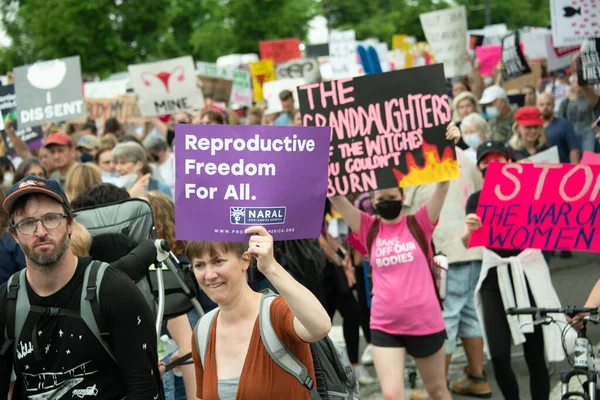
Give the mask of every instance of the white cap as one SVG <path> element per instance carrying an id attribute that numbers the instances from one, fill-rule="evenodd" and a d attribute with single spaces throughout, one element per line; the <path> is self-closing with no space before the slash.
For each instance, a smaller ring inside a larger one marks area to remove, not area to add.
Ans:
<path id="1" fill-rule="evenodd" d="M 496 84 L 485 89 L 479 102 L 482 105 L 487 105 L 493 102 L 498 99 L 507 99 L 507 95 L 504 89 Z"/>

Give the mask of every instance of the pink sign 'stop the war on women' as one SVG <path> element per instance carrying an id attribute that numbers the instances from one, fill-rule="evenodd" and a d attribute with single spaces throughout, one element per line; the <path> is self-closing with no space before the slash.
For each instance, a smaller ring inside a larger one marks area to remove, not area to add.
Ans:
<path id="1" fill-rule="evenodd" d="M 600 165 L 548 164 L 504 164 L 494 163 L 489 165 L 487 171 L 476 214 L 482 219 L 482 227 L 473 233 L 469 246 L 483 246 L 494 249 L 523 249 L 530 248 L 546 250 L 558 249 L 600 252 L 600 172 Z"/>
<path id="2" fill-rule="evenodd" d="M 249 236 L 243 232 L 247 227 L 258 225 L 264 226 L 276 240 L 293 240 L 319 237 L 324 213 L 327 185 L 330 127 L 281 127 L 257 126 L 195 125 L 176 125 L 176 185 L 175 198 L 176 236 L 178 240 L 247 241 Z"/>

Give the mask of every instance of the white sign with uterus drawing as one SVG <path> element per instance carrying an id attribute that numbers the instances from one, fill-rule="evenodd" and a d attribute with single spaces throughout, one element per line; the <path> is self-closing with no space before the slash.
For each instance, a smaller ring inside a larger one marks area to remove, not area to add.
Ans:
<path id="1" fill-rule="evenodd" d="M 128 67 L 132 86 L 138 96 L 140 111 L 143 116 L 153 116 L 170 114 L 180 111 L 194 110 L 203 108 L 204 104 L 202 92 L 196 83 L 196 73 L 192 56 L 187 56 L 168 60 L 144 64 L 132 65 Z"/>

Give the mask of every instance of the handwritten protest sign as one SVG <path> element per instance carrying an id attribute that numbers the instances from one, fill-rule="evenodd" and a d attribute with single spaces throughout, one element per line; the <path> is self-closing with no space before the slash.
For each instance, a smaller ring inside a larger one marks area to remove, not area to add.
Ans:
<path id="1" fill-rule="evenodd" d="M 600 165 L 548 164 L 510 164 L 492 163 L 488 167 L 476 214 L 482 219 L 482 227 L 473 233 L 469 246 L 484 246 L 490 248 L 521 249 L 530 248 L 546 250 L 574 250 L 600 252 L 600 235 L 595 234 L 600 223 Z"/>
<path id="2" fill-rule="evenodd" d="M 153 63 L 130 65 L 128 69 L 132 85 L 139 98 L 139 107 L 143 116 L 153 116 L 169 114 L 176 112 L 203 108 L 204 104 L 202 92 L 196 85 L 196 74 L 192 57 L 188 56 Z"/>
<path id="3" fill-rule="evenodd" d="M 242 69 L 226 67 L 217 67 L 216 63 L 197 62 L 196 66 L 199 74 L 213 78 L 230 80 L 233 82 L 229 99 L 229 105 L 232 106 L 236 105 L 250 107 L 253 103 L 253 95 L 250 72 Z"/>
<path id="4" fill-rule="evenodd" d="M 501 59 L 504 66 L 504 79 L 507 80 L 513 79 L 531 72 L 531 70 L 528 64 L 523 51 L 523 46 L 519 40 L 520 36 L 518 30 L 509 34 L 502 39 Z"/>
<path id="5" fill-rule="evenodd" d="M 45 121 L 54 122 L 80 118 L 84 116 L 82 88 L 81 68 L 79 56 L 71 57 L 42 62 L 31 65 L 23 66 L 14 69 L 15 91 L 18 95 L 17 112 L 18 121 L 21 128 L 39 126 Z"/>
<path id="6" fill-rule="evenodd" d="M 215 78 L 203 75 L 198 75 L 198 79 L 202 82 L 202 90 L 204 98 L 210 97 L 215 101 L 224 103 L 229 104 L 231 93 L 233 86 L 233 81 L 224 79 Z"/>
<path id="7" fill-rule="evenodd" d="M 587 151 L 585 151 L 580 162 L 581 164 L 590 165 L 600 165 L 600 154 L 594 153 Z"/>
<path id="8" fill-rule="evenodd" d="M 298 88 L 298 93 L 304 126 L 331 126 L 331 136 L 328 196 L 367 192 L 379 188 L 408 186 L 452 179 L 460 176 L 453 143 L 448 142 L 445 138 L 445 128 L 451 117 L 442 64 L 429 66 L 308 85 Z"/>
<path id="9" fill-rule="evenodd" d="M 254 97 L 254 101 L 258 103 L 262 101 L 264 97 L 262 87 L 265 82 L 272 81 L 276 79 L 273 60 L 269 59 L 270 60 L 262 60 L 257 62 L 253 62 L 249 64 L 250 71 L 252 78 L 253 91 Z"/>
<path id="10" fill-rule="evenodd" d="M 426 38 L 438 62 L 444 62 L 444 70 L 446 78 L 450 78 L 467 75 L 471 70 L 471 66 L 467 58 L 468 54 L 465 38 L 467 34 L 467 21 L 465 8 L 463 6 L 425 13 L 420 15 L 421 24 Z"/>
<path id="11" fill-rule="evenodd" d="M 278 240 L 288 240 L 318 237 L 321 229 L 325 202 L 329 145 L 329 128 L 197 125 L 176 125 L 176 146 L 178 152 L 176 162 L 176 235 L 178 240 L 248 241 L 243 229 L 253 225 L 263 225 Z"/>
<path id="12" fill-rule="evenodd" d="M 120 97 L 122 98 L 106 99 L 97 99 L 85 98 L 85 113 L 87 117 L 97 122 L 105 121 L 110 118 L 115 118 L 119 121 L 133 123 L 143 122 L 144 118 L 141 116 L 137 100 L 132 97 Z"/>
<path id="13" fill-rule="evenodd" d="M 329 50 L 331 69 L 331 75 L 332 79 L 341 79 L 354 77 L 358 75 L 357 53 L 357 45 L 355 31 L 353 30 L 348 30 L 339 32 L 336 31 L 330 32 L 329 39 Z"/>
<path id="14" fill-rule="evenodd" d="M 502 50 L 502 45 L 492 45 L 490 46 L 480 46 L 476 48 L 476 56 L 480 63 L 480 72 L 481 76 L 493 76 L 495 68 L 501 60 Z"/>
<path id="15" fill-rule="evenodd" d="M 117 80 L 113 80 L 96 82 L 84 82 L 84 98 L 88 98 L 105 99 L 115 98 L 126 95 L 127 86 L 129 82 L 129 79 L 121 79 Z"/>
<path id="16" fill-rule="evenodd" d="M 310 59 L 304 58 L 289 61 L 284 63 L 278 64 L 275 67 L 275 72 L 278 79 L 299 78 L 303 78 L 306 83 L 311 83 L 318 82 L 320 79 L 319 65 L 316 59 Z"/>
<path id="17" fill-rule="evenodd" d="M 581 85 L 591 85 L 600 82 L 600 37 L 596 38 L 591 37 L 585 39 L 580 49 L 580 58 L 578 59 L 577 68 L 578 83 Z"/>
<path id="18" fill-rule="evenodd" d="M 282 112 L 283 110 L 279 96 L 282 90 L 289 90 L 293 93 L 295 106 L 293 107 L 298 109 L 298 97 L 296 88 L 306 83 L 303 79 L 300 78 L 296 79 L 284 79 L 267 82 L 263 85 L 264 100 L 266 101 L 265 115 Z"/>
<path id="19" fill-rule="evenodd" d="M 297 38 L 290 38 L 288 39 L 284 39 L 261 41 L 259 42 L 260 58 L 263 59 L 272 59 L 276 63 L 280 63 L 295 59 L 302 57 L 302 54 L 300 49 L 301 41 Z"/>
<path id="20" fill-rule="evenodd" d="M 598 25 L 600 10 L 595 0 L 550 0 L 552 33 L 555 47 L 579 46 L 585 38 L 593 35 L 600 36 L 600 29 Z"/>

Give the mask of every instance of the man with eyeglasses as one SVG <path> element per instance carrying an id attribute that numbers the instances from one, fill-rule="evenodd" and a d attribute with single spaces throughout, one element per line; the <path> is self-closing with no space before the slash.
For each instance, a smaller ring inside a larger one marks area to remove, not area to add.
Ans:
<path id="1" fill-rule="evenodd" d="M 7 194 L 3 206 L 9 217 L 10 232 L 25 253 L 27 268 L 23 279 L 16 273 L 8 283 L 0 287 L 0 398 L 7 398 L 12 368 L 17 377 L 13 398 L 42 399 L 92 396 L 96 399 L 164 399 L 158 367 L 157 339 L 152 312 L 132 280 L 118 269 L 109 267 L 97 278 L 101 283 L 98 294 L 98 306 L 107 335 L 103 337 L 110 348 L 105 348 L 82 318 L 81 304 L 88 305 L 82 299 L 83 284 L 85 275 L 93 261 L 91 257 L 76 257 L 69 246 L 73 223 L 73 216 L 66 196 L 56 181 L 27 176 L 13 186 Z M 16 306 L 7 293 L 8 287 L 10 292 L 29 299 L 29 307 Z M 14 279 L 23 283 L 15 289 Z M 16 330 L 16 326 L 22 326 L 20 333 Z M 17 332 L 12 336 L 7 332 Z"/>

